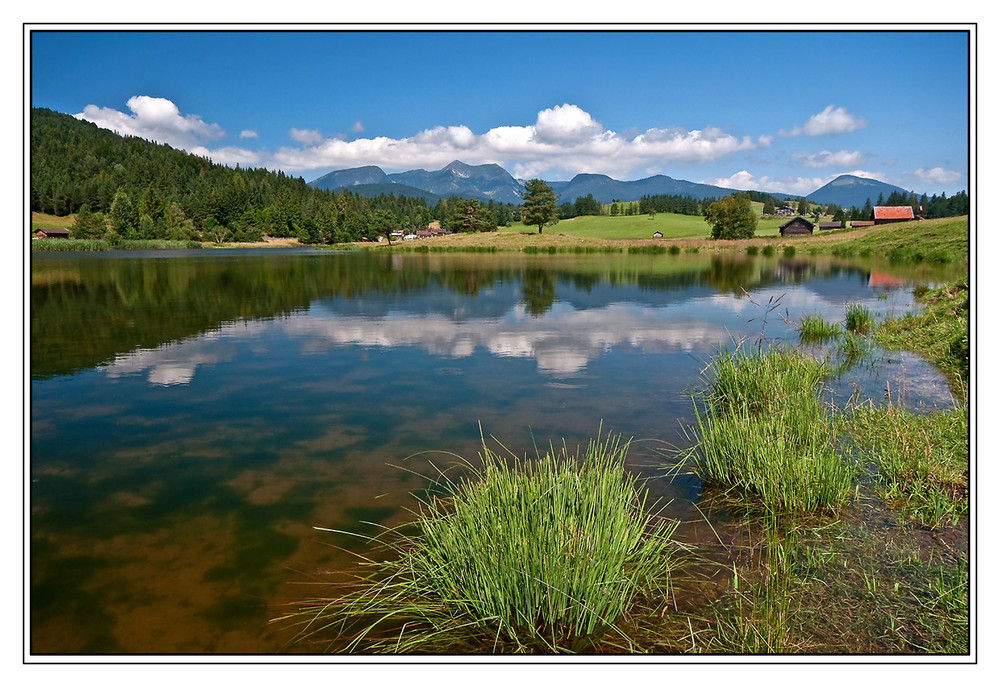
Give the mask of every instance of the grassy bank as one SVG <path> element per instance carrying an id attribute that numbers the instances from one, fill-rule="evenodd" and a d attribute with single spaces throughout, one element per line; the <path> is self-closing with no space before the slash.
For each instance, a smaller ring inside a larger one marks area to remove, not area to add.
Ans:
<path id="1" fill-rule="evenodd" d="M 693 467 L 706 479 L 703 506 L 729 511 L 722 561 L 700 579 L 689 579 L 688 594 L 711 598 L 707 603 L 690 603 L 664 626 L 664 634 L 690 642 L 687 651 L 702 653 L 966 654 L 970 651 L 969 488 L 970 449 L 969 410 L 965 393 L 958 392 L 955 406 L 927 414 L 914 414 L 897 404 L 868 402 L 837 412 L 819 410 L 812 387 L 832 371 L 802 359 L 797 351 L 721 355 L 714 361 L 705 395 L 709 420 L 699 422 Z M 922 295 L 927 306 L 920 314 L 875 325 L 867 316 L 846 317 L 843 331 L 823 326 L 814 333 L 843 340 L 869 336 L 927 356 L 949 376 L 955 389 L 968 387 L 968 295 L 964 283 L 954 283 Z M 805 479 L 813 488 L 837 494 L 821 501 L 800 493 L 802 477 L 816 460 L 816 440 L 829 466 Z M 789 370 L 798 367 L 802 383 L 788 382 Z M 728 452 L 715 448 L 719 441 L 732 445 Z M 791 460 L 786 455 L 788 443 L 795 445 Z"/>
<path id="2" fill-rule="evenodd" d="M 99 239 L 43 239 L 31 241 L 31 252 L 84 252 L 118 250 L 156 250 L 179 249 L 197 249 L 202 247 L 202 243 L 195 241 L 141 240 L 121 240 L 113 243 L 107 240 Z"/>

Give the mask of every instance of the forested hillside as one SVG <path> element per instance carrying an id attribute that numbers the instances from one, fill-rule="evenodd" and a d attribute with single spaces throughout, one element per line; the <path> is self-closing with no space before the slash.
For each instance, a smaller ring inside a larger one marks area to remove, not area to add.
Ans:
<path id="1" fill-rule="evenodd" d="M 510 222 L 514 207 L 458 199 L 442 200 L 430 208 L 422 198 L 386 196 L 364 197 L 345 191 L 335 193 L 309 187 L 302 179 L 260 169 L 230 168 L 170 147 L 137 138 L 121 136 L 65 114 L 38 108 L 31 111 L 31 210 L 60 216 L 78 214 L 71 235 L 78 238 L 256 241 L 264 236 L 295 237 L 305 243 L 343 242 L 377 238 L 395 229 L 416 230 L 435 220 L 461 228 L 461 217 L 467 216 L 471 208 L 487 218 L 477 226 Z"/>

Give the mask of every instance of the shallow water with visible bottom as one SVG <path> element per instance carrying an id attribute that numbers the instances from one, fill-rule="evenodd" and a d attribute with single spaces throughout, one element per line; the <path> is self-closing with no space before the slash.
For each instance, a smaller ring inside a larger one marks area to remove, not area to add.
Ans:
<path id="1" fill-rule="evenodd" d="M 315 526 L 367 533 L 406 521 L 427 474 L 482 451 L 482 440 L 522 456 L 564 439 L 572 447 L 607 431 L 633 438 L 629 466 L 649 477 L 649 487 L 684 524 L 677 534 L 696 540 L 705 535 L 692 512 L 702 488 L 693 476 L 670 481 L 663 477 L 663 455 L 684 445 L 704 367 L 721 346 L 798 343 L 794 324 L 806 313 L 842 323 L 847 302 L 860 302 L 881 317 L 913 311 L 913 275 L 886 265 L 860 265 L 820 259 L 726 258 L 716 255 L 520 255 L 335 253 L 306 250 L 205 251 L 32 256 L 29 504 L 30 650 L 32 654 L 268 654 L 301 650 L 267 620 L 290 610 L 288 602 L 322 593 L 331 572 L 354 567 L 357 540 L 315 530 Z M 915 355 L 877 352 L 830 387 L 830 402 L 898 400 L 918 409 L 948 406 L 953 401 L 941 376 Z"/>

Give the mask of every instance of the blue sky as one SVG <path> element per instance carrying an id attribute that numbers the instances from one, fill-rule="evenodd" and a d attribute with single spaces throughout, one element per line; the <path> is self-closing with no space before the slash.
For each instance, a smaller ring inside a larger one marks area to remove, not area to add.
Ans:
<path id="1" fill-rule="evenodd" d="M 874 178 L 921 193 L 952 193 L 969 188 L 969 36 L 961 25 L 948 30 L 769 31 L 428 31 L 417 28 L 398 32 L 293 31 L 35 31 L 31 34 L 30 105 L 54 109 L 124 133 L 163 142 L 229 165 L 260 166 L 312 180 L 332 170 L 374 164 L 388 172 L 440 168 L 456 158 L 470 164 L 498 163 L 517 177 L 567 180 L 578 173 L 603 173 L 623 181 L 658 174 L 730 187 L 807 194 L 843 173 Z"/>

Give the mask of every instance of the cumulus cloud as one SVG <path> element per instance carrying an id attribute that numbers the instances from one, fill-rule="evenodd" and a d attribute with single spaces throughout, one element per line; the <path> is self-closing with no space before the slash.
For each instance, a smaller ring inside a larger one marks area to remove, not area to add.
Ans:
<path id="1" fill-rule="evenodd" d="M 170 100 L 138 96 L 128 101 L 132 115 L 89 105 L 79 117 L 126 134 L 148 138 L 202 155 L 222 164 L 263 167 L 297 173 L 322 168 L 346 168 L 374 164 L 391 171 L 418 168 L 439 168 L 458 158 L 470 164 L 499 163 L 521 179 L 566 171 L 604 173 L 623 179 L 638 173 L 659 173 L 665 164 L 704 164 L 737 152 L 770 146 L 771 137 L 737 137 L 711 126 L 690 130 L 674 126 L 622 133 L 605 129 L 591 114 L 570 102 L 539 111 L 532 125 L 504 125 L 479 134 L 462 125 L 435 126 L 405 138 L 361 137 L 348 141 L 344 135 L 324 136 L 318 129 L 289 129 L 291 143 L 272 152 L 228 145 L 212 148 L 209 143 L 226 136 L 219 125 L 204 123 L 198 115 L 182 115 Z M 239 137 L 244 140 L 255 137 L 255 131 L 243 131 Z M 364 130 L 359 120 L 352 128 L 355 134 Z"/>
<path id="2" fill-rule="evenodd" d="M 742 170 L 727 177 L 702 179 L 702 183 L 738 190 L 759 190 L 772 193 L 784 193 L 803 196 L 808 194 L 832 180 L 834 175 L 826 178 L 812 177 L 794 177 L 772 178 L 766 175 L 757 176 L 746 170 Z"/>
<path id="3" fill-rule="evenodd" d="M 134 96 L 125 103 L 132 114 L 124 113 L 110 108 L 87 105 L 82 113 L 75 115 L 77 119 L 88 121 L 102 128 L 113 130 L 122 135 L 135 136 L 183 149 L 190 149 L 206 142 L 223 138 L 226 134 L 219 125 L 205 123 L 198 115 L 181 115 L 177 106 L 168 99 L 146 96 Z"/>
<path id="4" fill-rule="evenodd" d="M 798 153 L 792 156 L 793 161 L 804 166 L 817 168 L 822 167 L 834 166 L 844 168 L 857 165 L 863 163 L 865 159 L 865 155 L 858 151 L 850 152 L 843 150 L 836 152 L 832 152 L 824 150 L 816 153 Z"/>
<path id="5" fill-rule="evenodd" d="M 940 167 L 936 167 L 931 169 L 925 169 L 921 168 L 916 170 L 915 174 L 920 180 L 930 184 L 947 185 L 951 185 L 956 183 L 962 178 L 962 174 L 959 172 L 947 170 Z"/>
<path id="6" fill-rule="evenodd" d="M 307 145 L 315 145 L 321 143 L 324 139 L 323 135 L 317 130 L 305 130 L 294 128 L 289 129 L 289 137 L 295 141 Z"/>
<path id="7" fill-rule="evenodd" d="M 508 167 L 516 177 L 529 178 L 555 169 L 605 173 L 622 176 L 674 162 L 694 164 L 705 163 L 735 152 L 769 144 L 767 137 L 756 142 L 747 137 L 739 138 L 711 126 L 697 131 L 678 128 L 655 128 L 639 133 L 620 134 L 603 128 L 591 115 L 577 106 L 568 103 L 540 111 L 533 126 L 498 126 L 478 135 L 466 126 L 439 126 L 421 131 L 408 138 L 360 138 L 348 141 L 334 137 L 299 147 L 282 147 L 268 161 L 270 166 L 295 171 L 322 168 L 344 168 L 373 164 L 389 169 L 438 168 L 458 158 L 470 164 L 497 163 Z"/>
<path id="8" fill-rule="evenodd" d="M 593 119 L 590 114 L 576 106 L 568 103 L 538 112 L 534 131 L 534 139 L 541 144 L 551 143 L 563 145 L 575 145 L 587 143 L 601 134 L 603 130 L 600 124 Z"/>
<path id="9" fill-rule="evenodd" d="M 869 124 L 864 118 L 856 116 L 850 113 L 843 107 L 836 107 L 829 105 L 821 112 L 810 117 L 804 125 L 793 127 L 790 131 L 779 130 L 779 134 L 787 136 L 798 136 L 803 135 L 812 136 L 843 133 L 851 132 L 865 127 Z"/>
<path id="10" fill-rule="evenodd" d="M 364 127 L 361 121 L 357 119 L 354 123 L 351 128 L 352 132 L 356 133 L 360 133 L 364 131 Z"/>

